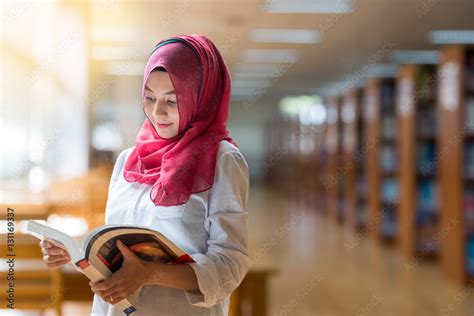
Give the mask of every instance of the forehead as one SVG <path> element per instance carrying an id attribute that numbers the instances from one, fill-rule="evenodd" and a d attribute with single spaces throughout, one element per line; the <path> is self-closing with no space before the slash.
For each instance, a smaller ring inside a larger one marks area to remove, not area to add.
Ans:
<path id="1" fill-rule="evenodd" d="M 173 90 L 173 85 L 170 77 L 168 73 L 167 72 L 159 71 L 154 71 L 148 76 L 146 84 L 149 88 L 155 92 L 166 89 L 166 91 Z"/>

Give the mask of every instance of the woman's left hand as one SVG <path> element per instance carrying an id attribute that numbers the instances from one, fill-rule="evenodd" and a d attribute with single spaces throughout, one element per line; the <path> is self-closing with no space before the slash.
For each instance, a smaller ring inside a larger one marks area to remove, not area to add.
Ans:
<path id="1" fill-rule="evenodd" d="M 93 292 L 100 296 L 106 301 L 113 305 L 130 296 L 143 284 L 145 283 L 148 276 L 147 269 L 147 264 L 148 262 L 141 259 L 137 256 L 124 244 L 119 240 L 117 240 L 117 247 L 122 254 L 124 259 L 121 268 L 106 280 L 95 282 L 88 282 Z"/>

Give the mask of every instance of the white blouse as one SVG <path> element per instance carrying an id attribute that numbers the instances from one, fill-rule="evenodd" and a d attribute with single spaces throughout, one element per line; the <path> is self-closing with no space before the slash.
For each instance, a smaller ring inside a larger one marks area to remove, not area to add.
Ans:
<path id="1" fill-rule="evenodd" d="M 143 225 L 159 231 L 188 253 L 196 262 L 190 264 L 196 275 L 200 291 L 187 291 L 155 285 L 144 285 L 129 298 L 137 309 L 131 316 L 168 315 L 228 315 L 230 293 L 240 284 L 248 270 L 247 229 L 247 206 L 249 184 L 248 165 L 237 147 L 226 141 L 221 141 L 218 151 L 214 184 L 209 190 L 191 195 L 187 204 L 175 206 L 155 206 L 149 197 L 151 185 L 127 182 L 123 176 L 123 166 L 133 147 L 126 149 L 120 153 L 115 164 L 111 179 L 105 217 L 105 224 L 128 224 Z M 91 315 L 123 315 L 122 311 L 106 302 L 99 295 L 94 295 Z"/>

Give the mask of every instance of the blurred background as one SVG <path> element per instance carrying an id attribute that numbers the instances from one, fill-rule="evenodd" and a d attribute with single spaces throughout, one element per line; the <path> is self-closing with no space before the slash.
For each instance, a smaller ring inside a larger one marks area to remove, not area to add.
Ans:
<path id="1" fill-rule="evenodd" d="M 12 1 L 1 1 L 0 178 L 1 230 L 1 315 L 90 315 L 92 293 L 87 280 L 70 266 L 50 271 L 42 262 L 37 240 L 24 235 L 24 219 L 41 219 L 79 239 L 89 230 L 103 224 L 109 179 L 116 157 L 121 151 L 134 145 L 136 134 L 145 119 L 140 99 L 143 70 L 149 54 L 159 40 L 172 35 L 198 33 L 208 36 L 222 53 L 232 74 L 233 84 L 228 127 L 250 167 L 251 183 L 249 206 L 249 254 L 252 265 L 246 278 L 232 296 L 231 315 L 474 315 L 474 238 L 474 2 L 470 0 L 238 0 L 206 0 L 148 1 L 130 0 Z M 6 293 L 8 269 L 8 208 L 14 210 L 15 230 L 15 310 L 7 309 Z"/>

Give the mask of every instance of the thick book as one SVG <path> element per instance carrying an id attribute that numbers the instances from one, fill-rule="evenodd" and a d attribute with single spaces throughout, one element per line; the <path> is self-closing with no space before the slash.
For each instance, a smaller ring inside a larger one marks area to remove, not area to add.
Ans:
<path id="1" fill-rule="evenodd" d="M 35 220 L 29 220 L 27 223 L 27 232 L 32 235 L 42 240 L 46 240 L 68 252 L 72 262 L 78 271 L 82 273 L 94 282 L 104 280 L 109 277 L 121 267 L 123 261 L 123 257 L 116 245 L 117 238 L 121 241 L 141 259 L 149 261 L 156 261 L 169 264 L 190 263 L 194 261 L 191 257 L 162 234 L 149 228 L 143 226 L 129 225 L 104 225 L 96 228 L 89 232 L 84 238 L 80 247 L 73 238 L 65 233 L 40 222 Z M 127 298 L 116 304 L 127 316 L 137 310 L 136 309 Z"/>

